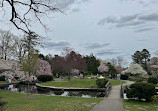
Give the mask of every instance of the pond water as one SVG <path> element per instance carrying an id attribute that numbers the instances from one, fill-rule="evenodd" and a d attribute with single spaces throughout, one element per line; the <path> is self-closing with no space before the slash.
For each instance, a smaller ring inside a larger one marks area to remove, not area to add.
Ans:
<path id="1" fill-rule="evenodd" d="M 38 94 L 42 94 L 54 96 L 73 96 L 87 98 L 96 98 L 103 97 L 105 96 L 105 92 L 99 92 L 83 91 L 62 91 L 52 90 L 48 90 L 36 87 L 36 85 L 29 85 L 29 89 L 28 90 L 28 85 L 17 84 L 15 85 L 10 85 L 6 87 L 1 87 L 1 89 L 6 90 L 8 90 L 14 92 L 29 93 Z"/>

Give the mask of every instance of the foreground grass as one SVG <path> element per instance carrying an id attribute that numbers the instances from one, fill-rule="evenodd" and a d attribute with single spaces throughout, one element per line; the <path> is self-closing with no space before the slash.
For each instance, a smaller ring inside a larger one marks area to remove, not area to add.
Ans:
<path id="1" fill-rule="evenodd" d="M 54 81 L 41 83 L 39 84 L 46 86 L 62 87 L 66 87 L 69 88 L 67 87 L 71 88 L 69 87 L 82 88 L 89 88 L 93 86 L 93 87 L 97 87 L 96 83 L 96 79 L 72 79 L 69 81 Z M 117 85 L 119 85 L 121 81 L 119 80 L 108 79 L 112 84 L 112 86 Z"/>
<path id="2" fill-rule="evenodd" d="M 102 100 L 103 99 L 90 98 L 86 98 L 68 97 L 50 96 L 41 95 L 25 94 L 20 93 L 16 93 L 5 91 L 0 90 L 0 95 L 4 97 L 3 100 L 3 101 L 7 101 L 9 103 L 5 106 L 6 110 L 4 111 L 88 111 L 96 104 Z"/>
<path id="3" fill-rule="evenodd" d="M 124 100 L 124 111 L 158 111 L 158 102 L 155 103 L 151 102 L 143 102 L 132 100 Z"/>

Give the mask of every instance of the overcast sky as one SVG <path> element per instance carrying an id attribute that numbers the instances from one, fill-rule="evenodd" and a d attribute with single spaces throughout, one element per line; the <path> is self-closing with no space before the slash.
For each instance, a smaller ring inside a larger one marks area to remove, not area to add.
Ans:
<path id="1" fill-rule="evenodd" d="M 43 28 L 35 26 L 34 30 L 43 36 L 48 36 L 42 40 L 45 47 L 44 49 L 41 49 L 41 52 L 45 54 L 60 54 L 62 49 L 65 47 L 69 47 L 78 52 L 84 55 L 88 55 L 92 53 L 99 58 L 103 59 L 107 59 L 114 58 L 118 56 L 123 56 L 126 60 L 131 61 L 131 56 L 135 51 L 144 49 L 145 48 L 150 51 L 150 52 L 154 57 L 154 52 L 158 50 L 158 44 L 157 46 L 158 38 L 158 0 L 51 0 L 56 2 L 56 6 L 63 10 L 65 14 L 59 13 L 54 14 L 52 21 L 45 19 L 44 22 L 52 29 L 54 29 L 46 34 Z M 10 23 L 5 21 L 4 18 L 0 18 L 0 24 L 7 24 L 3 29 L 15 30 Z"/>

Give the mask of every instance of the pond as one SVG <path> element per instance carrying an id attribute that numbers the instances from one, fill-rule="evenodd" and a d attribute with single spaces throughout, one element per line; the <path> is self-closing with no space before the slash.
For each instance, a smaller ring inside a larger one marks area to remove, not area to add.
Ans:
<path id="1" fill-rule="evenodd" d="M 11 85 L 10 85 L 6 87 L 1 87 L 0 89 L 7 90 L 14 92 L 26 93 L 41 94 L 49 95 L 54 96 L 73 96 L 77 97 L 90 98 L 98 98 L 103 97 L 105 96 L 105 92 L 100 92 L 84 91 L 62 91 L 52 90 L 44 89 L 37 87 L 35 86 L 37 85 L 29 85 L 29 89 L 28 90 L 28 85 L 18 84 L 13 84 Z"/>

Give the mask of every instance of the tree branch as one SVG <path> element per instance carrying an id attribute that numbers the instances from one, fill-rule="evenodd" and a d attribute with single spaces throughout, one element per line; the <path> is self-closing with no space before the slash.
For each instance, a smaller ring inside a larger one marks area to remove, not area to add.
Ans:
<path id="1" fill-rule="evenodd" d="M 11 8 L 11 16 L 10 20 L 16 28 L 28 34 L 29 34 L 31 30 L 30 29 L 30 20 L 32 19 L 25 17 L 33 12 L 33 13 L 37 19 L 40 24 L 46 29 L 47 29 L 45 24 L 42 21 L 38 14 L 42 15 L 41 16 L 45 15 L 43 16 L 49 17 L 47 16 L 48 12 L 60 11 L 59 12 L 63 13 L 62 11 L 51 4 L 50 0 L 49 1 L 33 0 L 24 0 L 26 1 L 22 0 L 23 1 L 19 0 L 1 0 L 1 5 L 0 7 L 3 8 L 6 1 L 6 3 L 8 3 Z M 21 12 L 21 10 L 17 8 L 17 6 L 21 6 L 20 5 L 24 7 L 25 7 L 29 8 L 25 11 L 23 12 Z M 19 15 L 22 13 L 22 16 Z"/>

